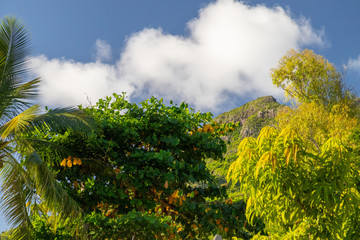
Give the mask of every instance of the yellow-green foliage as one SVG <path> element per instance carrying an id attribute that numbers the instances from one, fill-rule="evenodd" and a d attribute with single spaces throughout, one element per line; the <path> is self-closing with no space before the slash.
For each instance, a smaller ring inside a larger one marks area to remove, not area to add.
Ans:
<path id="1" fill-rule="evenodd" d="M 348 106 L 344 105 L 334 105 L 330 111 L 315 102 L 303 103 L 297 109 L 286 107 L 280 110 L 276 118 L 279 128 L 283 129 L 287 127 L 293 127 L 303 138 L 305 144 L 308 151 L 311 149 L 315 151 L 319 151 L 319 146 L 332 137 L 338 138 L 344 141 L 348 138 L 351 133 L 353 128 L 357 125 L 357 119 L 351 117 L 351 112 Z"/>
<path id="2" fill-rule="evenodd" d="M 299 53 L 294 50 L 290 50 L 280 61 L 278 67 L 272 70 L 272 77 L 274 85 L 284 89 L 287 97 L 293 99 L 298 102 L 310 102 L 315 101 L 325 106 L 331 106 L 340 102 L 344 102 L 348 101 L 350 96 L 349 92 L 344 90 L 344 86 L 342 80 L 342 76 L 336 69 L 333 64 L 330 63 L 320 55 L 316 55 L 313 51 L 306 49 Z"/>
<path id="3" fill-rule="evenodd" d="M 335 137 L 330 138 L 320 146 L 320 151 L 308 151 L 306 141 L 299 135 L 295 129 L 289 127 L 280 131 L 270 127 L 265 127 L 257 139 L 251 138 L 244 139 L 239 146 L 239 152 L 238 159 L 231 165 L 227 178 L 234 183 L 239 181 L 241 185 L 241 192 L 245 193 L 247 198 L 246 216 L 251 221 L 256 215 L 264 220 L 269 234 L 285 240 L 285 236 L 297 237 L 309 235 L 323 239 L 344 239 L 349 235 L 348 231 L 351 227 L 352 214 L 360 202 L 360 196 L 354 183 L 354 176 L 351 170 L 352 165 L 347 149 L 347 142 Z"/>
<path id="4" fill-rule="evenodd" d="M 276 127 L 266 127 L 262 129 L 257 139 L 251 137 L 243 139 L 238 148 L 238 158 L 230 167 L 226 178 L 234 184 L 240 183 L 240 191 L 247 201 L 246 216 L 250 222 L 256 217 L 260 217 L 265 223 L 265 229 L 272 239 L 360 239 L 359 228 L 360 224 L 359 209 L 360 200 L 359 187 L 359 177 L 360 167 L 358 163 L 356 138 L 353 133 L 358 125 L 358 120 L 354 116 L 354 111 L 350 96 L 342 85 L 340 74 L 336 72 L 335 68 L 322 57 L 314 54 L 312 51 L 306 50 L 300 53 L 292 51 L 281 60 L 279 68 L 273 71 L 273 78 L 274 84 L 283 88 L 289 96 L 299 105 L 295 108 L 285 108 L 279 112 L 276 118 Z M 264 236 L 256 235 L 253 239 L 264 239 Z"/>

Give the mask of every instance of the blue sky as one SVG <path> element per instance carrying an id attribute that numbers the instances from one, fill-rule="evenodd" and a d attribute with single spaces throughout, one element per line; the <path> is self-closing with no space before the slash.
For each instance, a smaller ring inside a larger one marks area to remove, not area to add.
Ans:
<path id="1" fill-rule="evenodd" d="M 33 1 L 21 0 L 1 0 L 0 5 L 0 16 L 13 15 L 21 18 L 28 28 L 32 38 L 31 75 L 42 77 L 43 81 L 40 90 L 39 103 L 51 107 L 95 103 L 98 98 L 113 93 L 126 91 L 131 101 L 143 100 L 153 95 L 178 102 L 187 101 L 192 106 L 201 111 L 212 111 L 215 115 L 241 105 L 248 101 L 264 95 L 274 95 L 277 99 L 282 100 L 282 92 L 271 85 L 270 69 L 276 66 L 279 59 L 291 48 L 299 49 L 308 48 L 323 56 L 333 63 L 341 70 L 347 65 L 345 82 L 358 93 L 360 89 L 359 79 L 360 75 L 360 16 L 358 12 L 360 8 L 360 1 L 310 0 L 294 1 L 276 0 L 251 0 L 240 2 L 233 0 L 206 1 L 202 0 L 184 0 L 180 1 L 166 0 L 109 0 L 105 1 L 91 0 Z M 6 228 L 5 220 L 0 219 L 0 232 Z"/>

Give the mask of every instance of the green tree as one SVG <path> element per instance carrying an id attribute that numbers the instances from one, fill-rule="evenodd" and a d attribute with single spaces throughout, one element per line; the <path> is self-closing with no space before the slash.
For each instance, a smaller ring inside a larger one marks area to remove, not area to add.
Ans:
<path id="1" fill-rule="evenodd" d="M 274 70 L 273 81 L 284 89 L 298 103 L 298 107 L 285 108 L 277 115 L 277 128 L 268 127 L 263 128 L 257 139 L 251 138 L 245 138 L 240 144 L 238 150 L 238 158 L 231 166 L 228 173 L 228 179 L 234 183 L 240 182 L 241 186 L 240 191 L 245 194 L 247 201 L 246 215 L 250 221 L 256 216 L 260 217 L 265 223 L 267 233 L 274 239 L 355 239 L 360 238 L 356 230 L 359 225 L 359 205 L 360 197 L 358 185 L 359 179 L 358 174 L 360 169 L 356 155 L 358 148 L 355 128 L 358 124 L 358 119 L 354 117 L 354 106 L 351 96 L 340 83 L 339 75 L 328 61 L 306 49 L 303 53 L 292 52 L 281 60 L 279 68 Z M 258 238 L 267 238 L 259 235 Z"/>
<path id="2" fill-rule="evenodd" d="M 170 239 L 180 237 L 188 239 L 196 239 L 206 237 L 213 233 L 220 233 L 227 236 L 250 236 L 243 227 L 245 219 L 236 217 L 236 213 L 244 210 L 244 204 L 234 204 L 230 201 L 220 201 L 226 197 L 226 188 L 217 186 L 214 177 L 206 167 L 205 158 L 221 160 L 225 149 L 225 143 L 220 137 L 225 128 L 231 128 L 232 124 L 222 125 L 212 122 L 210 113 L 196 113 L 185 104 L 167 106 L 160 100 L 153 98 L 137 104 L 128 102 L 123 95 L 114 94 L 113 98 L 100 99 L 97 105 L 84 110 L 98 122 L 101 132 L 87 137 L 68 131 L 62 135 L 50 133 L 46 134 L 49 140 L 68 149 L 73 149 L 69 157 L 55 156 L 51 148 L 43 148 L 42 155 L 55 174 L 56 178 L 68 192 L 71 197 L 77 201 L 83 210 L 90 237 L 104 239 L 110 235 L 114 238 L 129 238 L 133 236 L 143 239 Z"/>
<path id="3" fill-rule="evenodd" d="M 30 239 L 29 231 L 32 227 L 29 215 L 29 203 L 34 203 L 39 199 L 54 210 L 62 209 L 65 214 L 74 213 L 80 210 L 78 206 L 61 187 L 54 177 L 54 175 L 36 152 L 37 146 L 51 144 L 40 138 L 29 139 L 26 135 L 31 132 L 46 132 L 50 129 L 55 132 L 63 131 L 70 127 L 89 131 L 86 115 L 77 109 L 67 108 L 55 109 L 46 113 L 42 113 L 39 105 L 31 105 L 37 95 L 37 87 L 40 82 L 39 78 L 26 82 L 27 74 L 27 56 L 29 52 L 29 36 L 23 24 L 13 17 L 5 17 L 1 20 L 0 31 L 0 161 L 2 184 L 2 192 L 1 207 L 10 225 L 17 229 L 13 233 L 14 239 Z"/>
<path id="4" fill-rule="evenodd" d="M 290 50 L 280 61 L 278 67 L 272 70 L 273 85 L 283 88 L 287 97 L 301 103 L 309 103 L 315 101 L 324 106 L 328 106 L 330 108 L 335 104 L 344 103 L 348 104 L 352 99 L 350 92 L 345 87 L 343 81 L 343 75 L 337 71 L 334 65 L 330 63 L 323 57 L 314 53 L 313 51 L 306 49 L 301 52 Z"/>

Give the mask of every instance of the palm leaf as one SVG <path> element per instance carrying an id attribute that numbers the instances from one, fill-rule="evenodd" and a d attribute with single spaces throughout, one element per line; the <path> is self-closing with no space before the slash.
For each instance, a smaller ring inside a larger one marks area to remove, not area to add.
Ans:
<path id="1" fill-rule="evenodd" d="M 57 181 L 53 173 L 47 166 L 40 156 L 36 152 L 32 152 L 32 153 L 28 155 L 25 162 L 25 166 L 28 172 L 33 178 L 36 189 L 36 193 L 40 196 L 46 206 L 54 213 L 61 212 L 60 216 L 65 219 L 70 215 L 76 215 L 80 214 L 80 208 L 76 201 L 72 199 Z"/>
<path id="2" fill-rule="evenodd" d="M 1 98 L 0 107 L 0 114 L 1 118 L 0 123 L 2 124 L 10 120 L 30 106 L 29 100 L 33 99 L 36 95 L 36 89 L 40 81 L 38 78 L 33 80 L 19 85 L 5 86 L 6 84 L 0 84 L 0 100 Z"/>
<path id="3" fill-rule="evenodd" d="M 47 148 L 52 150 L 52 155 L 55 156 L 59 156 L 63 157 L 71 155 L 75 155 L 73 154 L 73 150 L 66 147 L 60 145 L 47 139 L 40 137 L 41 138 L 28 137 L 24 136 L 26 137 L 16 138 L 16 147 L 14 147 L 15 150 L 19 152 L 25 152 L 29 150 L 27 149 L 34 149 L 38 150 L 43 148 Z"/>
<path id="4" fill-rule="evenodd" d="M 39 111 L 39 107 L 38 105 L 34 105 L 21 113 L 2 126 L 0 128 L 0 136 L 3 140 L 9 137 L 9 135 L 14 135 L 26 130 L 26 128 L 30 125 L 32 121 L 37 115 Z"/>
<path id="5" fill-rule="evenodd" d="M 7 123 L 0 127 L 0 137 L 4 139 L 10 136 L 15 136 L 16 134 L 33 131 L 41 131 L 45 133 L 49 131 L 56 132 L 61 132 L 66 130 L 71 129 L 85 133 L 90 133 L 92 129 L 92 119 L 84 112 L 80 110 L 73 108 L 69 107 L 65 108 L 58 108 L 49 112 L 44 114 L 40 114 L 40 107 L 37 105 L 32 106 L 13 118 Z"/>
<path id="6" fill-rule="evenodd" d="M 0 173 L 4 181 L 2 186 L 2 190 L 1 207 L 4 214 L 5 218 L 12 227 L 17 229 L 14 233 L 15 239 L 30 239 L 28 232 L 32 226 L 28 214 L 28 210 L 25 204 L 30 201 L 33 195 L 32 184 L 28 181 L 29 177 L 23 168 L 13 156 L 9 152 L 4 159 L 5 164 Z"/>
<path id="7" fill-rule="evenodd" d="M 0 67 L 1 79 L 8 81 L 14 82 L 19 81 L 18 77 L 25 73 L 27 69 L 26 64 L 27 59 L 26 58 L 29 52 L 28 44 L 30 39 L 26 30 L 23 24 L 14 17 L 5 17 L 1 20 L 0 33 L 0 53 L 1 51 L 0 60 Z"/>
<path id="8" fill-rule="evenodd" d="M 7 99 L 0 104 L 2 107 L 2 118 L 3 122 L 8 121 L 14 117 L 22 111 L 29 107 L 29 100 L 35 99 L 37 95 L 37 87 L 40 82 L 40 78 L 35 79 L 18 85 L 14 85 L 11 89 L 0 89 L 0 95 L 2 95 L 2 99 Z"/>
<path id="9" fill-rule="evenodd" d="M 58 108 L 51 110 L 44 114 L 39 115 L 32 120 L 30 130 L 33 129 L 41 130 L 46 132 L 51 131 L 57 133 L 65 131 L 69 129 L 81 132 L 86 134 L 90 134 L 93 129 L 95 125 L 93 119 L 83 111 L 73 107 L 67 107 L 63 108 Z"/>
<path id="10" fill-rule="evenodd" d="M 72 217 L 76 218 L 81 212 L 80 208 L 75 200 L 73 200 L 56 180 L 52 172 L 47 166 L 42 159 L 36 152 L 28 153 L 22 165 L 12 155 L 9 151 L 3 159 L 4 165 L 0 173 L 4 181 L 2 189 L 1 207 L 5 217 L 10 225 L 17 230 L 14 233 L 15 239 L 30 239 L 29 232 L 32 227 L 29 215 L 32 214 L 25 203 L 33 203 L 36 196 L 40 197 L 40 201 L 54 214 L 58 216 L 54 218 L 60 221 L 65 221 L 68 217 Z"/>
<path id="11" fill-rule="evenodd" d="M 0 110 L 1 121 L 7 121 L 12 118 L 12 114 L 18 114 L 18 110 L 23 111 L 28 105 L 29 98 L 36 94 L 36 86 L 39 80 L 38 79 L 25 83 L 24 76 L 27 70 L 26 63 L 27 65 L 27 55 L 29 51 L 28 45 L 29 37 L 23 24 L 15 18 L 11 17 L 5 17 L 1 20 L 0 31 Z"/>

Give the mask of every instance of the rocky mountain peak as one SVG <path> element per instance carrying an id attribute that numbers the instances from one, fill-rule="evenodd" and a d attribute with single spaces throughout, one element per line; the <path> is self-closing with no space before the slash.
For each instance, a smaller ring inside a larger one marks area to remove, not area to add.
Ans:
<path id="1" fill-rule="evenodd" d="M 215 118 L 215 121 L 223 123 L 232 122 L 236 123 L 240 122 L 241 127 L 240 132 L 241 137 L 253 136 L 257 135 L 261 128 L 272 122 L 277 112 L 283 105 L 277 102 L 273 96 L 264 96 L 252 101 L 245 104 L 228 112 L 221 114 Z"/>

